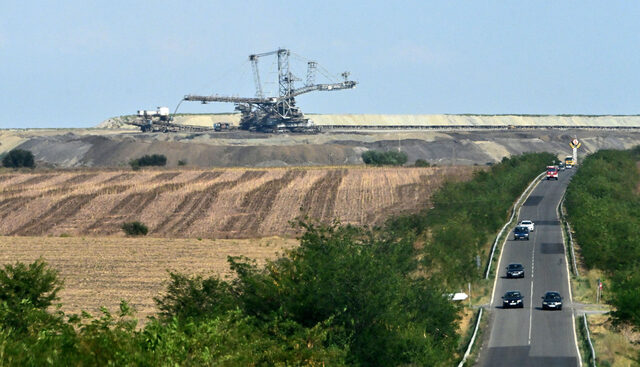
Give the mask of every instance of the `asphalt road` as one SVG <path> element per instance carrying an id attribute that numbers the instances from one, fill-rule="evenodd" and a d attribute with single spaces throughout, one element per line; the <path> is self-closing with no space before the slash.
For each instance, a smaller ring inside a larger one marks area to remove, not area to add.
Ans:
<path id="1" fill-rule="evenodd" d="M 575 170 L 560 171 L 559 181 L 543 179 L 525 202 L 520 212 L 519 220 L 529 219 L 535 222 L 535 231 L 531 233 L 529 241 L 524 240 L 514 241 L 512 231 L 498 265 L 498 277 L 491 305 L 491 317 L 489 338 L 482 351 L 479 361 L 479 366 L 578 366 L 579 364 L 572 318 L 573 314 L 569 291 L 568 273 L 560 223 L 555 210 Z M 519 290 L 524 296 L 524 309 L 502 309 L 502 297 L 508 290 Z M 557 291 L 563 296 L 563 307 L 561 311 L 550 310 L 543 311 L 541 297 L 548 291 Z M 525 279 L 506 279 L 505 268 L 509 263 L 521 263 L 525 269 Z"/>

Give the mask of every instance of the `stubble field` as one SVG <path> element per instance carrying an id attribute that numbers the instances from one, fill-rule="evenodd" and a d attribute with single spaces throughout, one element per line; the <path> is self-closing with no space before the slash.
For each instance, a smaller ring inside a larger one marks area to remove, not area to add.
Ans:
<path id="1" fill-rule="evenodd" d="M 129 301 L 141 319 L 156 313 L 153 299 L 165 289 L 169 270 L 183 273 L 228 276 L 227 256 L 246 256 L 262 263 L 297 245 L 296 230 L 288 223 L 302 215 L 326 223 L 336 219 L 358 225 L 377 225 L 393 214 L 415 212 L 428 205 L 431 194 L 447 180 L 468 180 L 477 167 L 375 168 L 344 168 L 225 169 L 207 170 L 149 170 L 141 171 L 119 170 L 45 171 L 36 173 L 0 172 L 0 263 L 30 262 L 41 258 L 58 270 L 65 281 L 65 288 L 60 294 L 64 312 L 78 312 L 83 309 L 95 314 L 101 305 L 115 311 L 121 299 Z M 149 226 L 149 236 L 141 238 L 125 237 L 120 228 L 121 224 L 133 220 L 140 220 Z"/>
<path id="2" fill-rule="evenodd" d="M 259 264 L 263 264 L 268 259 L 275 259 L 277 255 L 297 244 L 296 239 L 268 238 L 248 240 L 169 239 L 155 238 L 119 238 L 111 237 L 93 238 L 71 237 L 0 237 L 0 264 L 11 264 L 17 262 L 30 263 L 41 258 L 58 271 L 64 282 L 64 288 L 59 294 L 65 313 L 77 313 L 84 310 L 96 315 L 102 305 L 115 312 L 121 300 L 125 300 L 135 308 L 137 317 L 141 320 L 157 312 L 153 299 L 167 287 L 168 271 L 207 276 L 215 274 L 224 277 L 231 275 L 226 256 L 249 256 Z"/>
<path id="3" fill-rule="evenodd" d="M 30 173 L 0 173 L 0 235 L 41 236 L 49 235 L 122 236 L 121 225 L 126 222 L 141 221 L 150 228 L 149 236 L 171 238 L 253 238 L 277 235 L 290 236 L 295 234 L 289 222 L 305 216 L 324 223 L 337 219 L 343 223 L 366 225 L 379 224 L 391 215 L 401 212 L 414 212 L 427 205 L 431 194 L 446 180 L 462 180 L 470 177 L 475 167 L 436 167 L 432 168 L 306 168 L 254 169 L 117 171 L 73 171 Z"/>

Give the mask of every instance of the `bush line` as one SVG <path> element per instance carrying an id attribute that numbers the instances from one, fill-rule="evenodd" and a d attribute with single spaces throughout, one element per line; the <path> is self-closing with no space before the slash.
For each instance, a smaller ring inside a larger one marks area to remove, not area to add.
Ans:
<path id="1" fill-rule="evenodd" d="M 640 265 L 640 197 L 636 192 L 640 177 L 636 164 L 640 158 L 640 146 L 630 150 L 624 151 L 602 150 L 587 157 L 573 178 L 567 190 L 566 199 L 567 216 L 575 233 L 575 239 L 580 245 L 582 258 L 586 267 L 601 269 L 611 284 L 605 284 L 605 300 L 617 309 L 611 314 L 615 323 L 629 323 L 636 327 L 640 327 L 640 295 L 637 291 L 640 287 L 640 274 L 637 270 Z"/>
<path id="2" fill-rule="evenodd" d="M 43 281 L 22 283 L 12 287 L 3 286 L 25 277 L 30 268 L 23 267 L 7 276 L 0 272 L 0 330 L 1 362 L 10 365 L 218 365 L 222 366 L 321 365 L 339 366 L 394 365 L 450 366 L 458 362 L 460 339 L 457 328 L 461 306 L 445 296 L 468 281 L 481 281 L 481 272 L 475 257 L 483 254 L 488 240 L 505 220 L 514 200 L 554 156 L 546 152 L 506 158 L 486 171 L 478 171 L 470 182 L 448 183 L 433 196 L 433 209 L 389 220 L 383 227 L 370 229 L 344 225 L 317 225 L 305 219 L 297 223 L 302 232 L 299 247 L 288 251 L 279 259 L 260 266 L 246 257 L 229 257 L 228 261 L 234 276 L 230 278 L 195 276 L 171 273 L 167 290 L 155 299 L 160 312 L 140 329 L 129 305 L 124 301 L 116 314 L 104 309 L 96 319 L 87 314 L 67 315 L 58 310 L 49 311 L 61 283 L 55 272 L 41 269 L 30 277 L 46 277 Z M 22 301 L 27 288 L 33 301 L 42 293 L 49 302 Z M 39 288 L 30 287 L 30 283 L 47 285 Z"/>

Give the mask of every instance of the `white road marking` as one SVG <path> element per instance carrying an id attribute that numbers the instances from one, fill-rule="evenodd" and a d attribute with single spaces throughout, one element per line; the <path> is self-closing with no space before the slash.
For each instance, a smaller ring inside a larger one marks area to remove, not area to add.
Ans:
<path id="1" fill-rule="evenodd" d="M 534 280 L 535 258 L 535 246 L 537 238 L 537 235 L 536 238 L 533 243 L 532 249 L 532 253 L 531 260 L 532 258 L 531 267 L 531 280 L 530 303 L 530 314 L 529 327 L 528 342 L 529 346 L 531 344 L 532 334 L 532 326 L 533 306 L 533 302 L 534 294 L 533 296 Z"/>
<path id="2" fill-rule="evenodd" d="M 501 265 L 501 261 L 505 246 L 510 236 L 509 231 L 504 240 L 501 246 L 500 250 L 499 257 L 495 274 L 493 287 L 490 302 L 490 307 L 493 307 L 494 305 L 495 292 L 498 278 L 500 273 Z M 531 195 L 542 181 L 540 177 L 546 173 L 546 171 L 535 177 L 532 183 L 536 182 L 535 183 L 526 196 L 519 207 L 515 216 L 517 221 L 520 220 L 520 212 L 526 201 Z"/>
<path id="3" fill-rule="evenodd" d="M 575 348 L 576 348 L 577 358 L 579 365 L 579 367 L 583 366 L 582 358 L 579 347 L 577 339 L 577 335 L 575 321 L 576 314 L 573 306 L 572 291 L 569 266 L 567 259 L 567 239 L 565 236 L 564 228 L 563 224 L 561 220 L 560 209 L 564 195 L 563 194 L 556 208 L 556 215 L 560 223 L 561 234 L 563 243 L 564 256 L 563 261 L 565 262 L 569 295 L 570 305 L 571 303 L 572 314 L 571 318 Z"/>
<path id="4" fill-rule="evenodd" d="M 571 324 L 573 327 L 573 340 L 576 347 L 576 352 L 578 355 L 578 366 L 582 367 L 582 355 L 580 352 L 580 348 L 578 345 L 578 336 L 576 330 L 576 311 L 573 305 L 573 295 L 571 289 L 571 274 L 569 271 L 569 263 L 567 260 L 567 239 L 564 232 L 564 226 L 561 219 L 560 211 L 560 207 L 565 194 L 564 193 L 558 202 L 558 206 L 556 206 L 556 216 L 560 222 L 560 233 L 562 236 L 562 247 L 564 250 L 564 259 L 563 259 L 567 272 L 567 282 L 569 286 L 569 302 L 571 302 Z M 569 186 L 567 183 L 567 188 Z M 566 194 L 566 188 L 565 191 Z"/>

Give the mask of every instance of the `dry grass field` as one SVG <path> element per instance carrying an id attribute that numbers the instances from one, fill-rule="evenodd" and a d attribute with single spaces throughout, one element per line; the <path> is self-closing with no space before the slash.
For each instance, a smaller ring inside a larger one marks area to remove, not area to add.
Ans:
<path id="1" fill-rule="evenodd" d="M 184 170 L 101 170 L 22 172 L 4 171 L 0 175 L 0 263 L 31 262 L 41 257 L 60 272 L 66 286 L 60 295 L 66 312 L 85 310 L 95 314 L 101 305 L 114 310 L 122 298 L 130 302 L 141 319 L 156 312 L 153 299 L 165 289 L 169 270 L 190 274 L 210 274 L 229 275 L 227 256 L 247 256 L 261 263 L 296 245 L 295 231 L 288 223 L 303 214 L 325 223 L 337 218 L 344 223 L 367 225 L 380 223 L 391 214 L 416 211 L 428 205 L 431 193 L 447 180 L 467 180 L 478 167 L 409 168 L 368 168 L 364 167 Z M 126 221 L 140 220 L 150 227 L 149 236 L 141 238 L 125 237 L 120 227 Z"/>
<path id="2" fill-rule="evenodd" d="M 292 237 L 295 233 L 288 222 L 304 215 L 324 223 L 337 219 L 344 223 L 363 225 L 379 224 L 390 215 L 402 212 L 414 212 L 427 205 L 431 194 L 446 180 L 462 180 L 470 178 L 476 168 L 459 166 L 427 168 L 301 168 L 182 170 L 92 170 L 27 173 L 0 172 L 0 236 L 124 236 L 121 229 L 122 223 L 137 220 L 149 226 L 151 237 L 176 238 L 254 238 L 278 235 Z"/>
<path id="3" fill-rule="evenodd" d="M 600 315 L 596 314 L 588 316 L 588 320 L 592 339 L 596 353 L 598 365 L 616 367 L 622 367 L 637 366 L 637 359 L 640 352 L 640 333 L 633 330 L 631 326 L 618 327 L 614 326 L 608 315 Z"/>
<path id="4" fill-rule="evenodd" d="M 157 312 L 152 298 L 158 296 L 165 289 L 169 270 L 187 274 L 218 275 L 224 277 L 231 274 L 226 260 L 228 256 L 249 256 L 260 264 L 297 245 L 296 239 L 268 238 L 249 240 L 231 240 L 134 238 L 27 237 L 0 237 L 0 264 L 20 262 L 30 263 L 40 257 L 57 270 L 65 282 L 64 289 L 59 293 L 64 312 L 76 313 L 85 310 L 96 315 L 102 305 L 115 312 L 122 298 L 136 308 L 138 318 L 142 319 Z"/>

